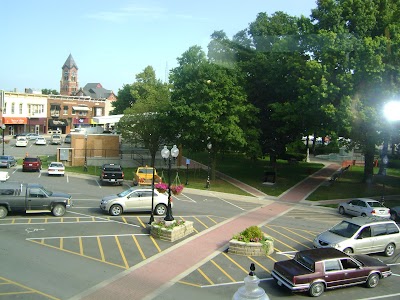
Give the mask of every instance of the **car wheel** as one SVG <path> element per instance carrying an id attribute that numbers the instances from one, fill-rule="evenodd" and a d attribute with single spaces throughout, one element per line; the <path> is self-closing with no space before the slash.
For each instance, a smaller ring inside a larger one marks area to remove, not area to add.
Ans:
<path id="1" fill-rule="evenodd" d="M 114 216 L 118 216 L 122 214 L 123 211 L 122 206 L 121 206 L 117 204 L 111 206 L 109 211 L 110 215 Z"/>
<path id="2" fill-rule="evenodd" d="M 385 249 L 384 254 L 389 257 L 393 255 L 395 252 L 396 246 L 392 243 L 391 243 L 387 245 Z"/>
<path id="3" fill-rule="evenodd" d="M 309 293 L 312 297 L 317 297 L 321 295 L 324 291 L 325 289 L 325 285 L 321 282 L 317 282 L 315 283 L 314 283 L 310 286 Z"/>
<path id="4" fill-rule="evenodd" d="M 345 210 L 343 206 L 340 206 L 339 208 L 339 212 L 342 216 L 343 215 L 345 214 Z"/>
<path id="5" fill-rule="evenodd" d="M 366 217 L 367 215 L 364 213 L 361 214 L 362 217 Z"/>
<path id="6" fill-rule="evenodd" d="M 344 253 L 348 255 L 353 254 L 353 250 L 350 248 L 345 248 L 343 251 Z"/>
<path id="7" fill-rule="evenodd" d="M 2 219 L 6 217 L 8 213 L 8 211 L 6 207 L 2 206 L 0 206 L 0 219 Z"/>
<path id="8" fill-rule="evenodd" d="M 52 212 L 54 216 L 59 217 L 63 216 L 65 214 L 66 210 L 65 206 L 61 204 L 56 204 L 53 209 Z"/>
<path id="9" fill-rule="evenodd" d="M 376 273 L 374 273 L 370 275 L 367 280 L 366 285 L 369 288 L 373 288 L 377 286 L 379 282 L 380 278 L 378 274 Z"/>
<path id="10" fill-rule="evenodd" d="M 167 206 L 164 204 L 158 204 L 155 208 L 155 214 L 158 215 L 163 215 L 165 214 L 167 210 Z"/>
<path id="11" fill-rule="evenodd" d="M 396 221 L 398 217 L 396 213 L 396 211 L 395 213 L 394 211 L 390 213 L 390 218 L 395 221 Z"/>

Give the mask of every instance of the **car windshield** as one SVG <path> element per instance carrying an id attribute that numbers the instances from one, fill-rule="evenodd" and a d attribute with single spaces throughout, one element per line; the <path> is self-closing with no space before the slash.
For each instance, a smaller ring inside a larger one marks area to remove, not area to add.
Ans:
<path id="1" fill-rule="evenodd" d="M 345 237 L 349 238 L 351 237 L 359 230 L 360 226 L 353 223 L 351 223 L 347 221 L 342 221 L 342 222 L 336 225 L 329 230 L 329 232 Z"/>
<path id="2" fill-rule="evenodd" d="M 153 169 L 139 169 L 139 172 L 137 173 L 152 174 L 153 173 Z"/>
<path id="3" fill-rule="evenodd" d="M 49 196 L 50 196 L 54 193 L 53 192 L 46 189 L 47 188 L 42 187 L 41 189 Z"/>
<path id="4" fill-rule="evenodd" d="M 367 202 L 370 207 L 383 207 L 385 206 L 380 203 L 381 202 L 374 201 L 370 201 L 372 202 Z"/>
<path id="5" fill-rule="evenodd" d="M 308 269 L 312 271 L 314 271 L 314 261 L 310 258 L 309 257 L 302 254 L 303 253 L 297 252 L 294 258 L 294 260 Z"/>
<path id="6" fill-rule="evenodd" d="M 132 188 L 129 189 L 124 191 L 118 194 L 117 195 L 117 196 L 122 197 L 124 197 L 128 195 L 134 191 L 134 189 Z"/>
<path id="7" fill-rule="evenodd" d="M 8 160 L 8 157 L 6 156 L 0 156 L 0 160 Z"/>

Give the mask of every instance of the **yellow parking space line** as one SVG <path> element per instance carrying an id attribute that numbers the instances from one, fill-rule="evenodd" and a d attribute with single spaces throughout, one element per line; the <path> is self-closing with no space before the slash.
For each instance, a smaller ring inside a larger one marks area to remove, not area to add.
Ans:
<path id="1" fill-rule="evenodd" d="M 209 216 L 207 216 L 208 218 L 209 219 L 216 224 L 218 224 L 216 221 Z"/>
<path id="2" fill-rule="evenodd" d="M 239 268 L 244 271 L 244 273 L 248 274 L 249 272 L 249 271 L 245 269 L 234 260 L 228 255 L 224 252 L 221 253 L 232 262 Z"/>
<path id="3" fill-rule="evenodd" d="M 302 229 L 298 229 L 296 228 L 297 231 L 300 231 L 308 233 L 308 234 L 313 235 L 320 233 L 321 232 L 306 230 Z M 283 226 L 275 225 L 274 225 L 269 224 L 265 226 L 275 227 L 287 229 L 288 227 Z"/>
<path id="4" fill-rule="evenodd" d="M 98 248 L 99 248 L 100 253 L 101 257 L 101 261 L 103 261 L 104 263 L 105 259 L 103 248 L 101 242 L 100 237 L 97 237 Z"/>
<path id="5" fill-rule="evenodd" d="M 158 252 L 161 252 L 161 250 L 154 238 L 151 236 L 150 237 L 151 241 L 152 241 L 156 248 L 157 248 Z"/>
<path id="6" fill-rule="evenodd" d="M 65 239 L 61 238 L 60 239 L 60 246 L 59 246 L 62 250 L 63 248 L 63 240 Z"/>
<path id="7" fill-rule="evenodd" d="M 81 255 L 83 257 L 97 261 L 101 262 L 114 266 L 121 268 L 125 268 L 124 266 L 113 263 L 107 261 L 103 261 L 97 258 L 88 256 L 86 255 Z M 43 245 L 51 248 L 59 250 L 72 254 L 79 255 L 77 252 L 75 252 L 65 249 L 61 249 L 55 246 L 46 244 L 43 244 Z M 28 240 L 30 241 L 38 244 L 42 244 L 34 240 Z"/>
<path id="8" fill-rule="evenodd" d="M 123 217 L 121 217 L 124 223 L 127 224 L 128 223 L 125 217 L 121 216 Z"/>
<path id="9" fill-rule="evenodd" d="M 201 285 L 199 285 L 187 282 L 182 281 L 178 281 L 178 283 L 179 283 L 195 287 L 197 287 L 201 288 Z"/>
<path id="10" fill-rule="evenodd" d="M 127 268 L 128 270 L 129 266 L 128 264 L 124 253 L 118 238 L 119 237 L 115 236 L 115 239 L 121 255 L 122 260 L 123 259 L 126 270 Z"/>
<path id="11" fill-rule="evenodd" d="M 41 239 L 40 244 L 44 244 L 44 239 Z"/>
<path id="12" fill-rule="evenodd" d="M 12 281 L 0 276 L 0 279 L 4 281 L 8 282 L 12 284 L 27 290 L 31 292 L 28 293 L 35 293 L 46 297 L 50 299 L 57 300 L 61 300 L 58 298 L 54 297 L 50 295 L 39 291 L 28 287 L 26 286 L 13 281 Z M 11 294 L 15 294 L 17 293 L 13 293 Z M 2 294 L 0 294 L 0 295 L 4 295 Z"/>
<path id="13" fill-rule="evenodd" d="M 221 272 L 233 282 L 236 282 L 226 271 L 221 268 L 218 264 L 213 261 L 215 260 L 211 260 L 211 261 Z"/>
<path id="14" fill-rule="evenodd" d="M 301 245 L 305 247 L 306 249 L 310 249 L 310 247 L 305 245 L 298 241 L 274 229 L 270 228 L 267 225 L 266 228 L 268 228 L 273 231 L 274 231 L 288 239 L 300 244 Z M 293 248 L 292 248 L 292 249 L 296 250 Z"/>
<path id="15" fill-rule="evenodd" d="M 143 260 L 147 259 L 146 258 L 136 238 L 133 234 L 132 237 L 141 255 Z"/>
<path id="16" fill-rule="evenodd" d="M 79 222 L 79 219 L 81 218 L 77 217 L 76 218 L 76 222 Z"/>
<path id="17" fill-rule="evenodd" d="M 95 222 L 96 220 L 96 219 L 93 215 L 92 217 L 92 221 Z"/>
<path id="18" fill-rule="evenodd" d="M 274 246 L 275 252 L 281 252 L 282 256 L 283 255 L 284 255 L 289 258 L 293 258 L 291 257 L 293 256 L 285 253 L 282 253 L 283 252 L 285 252 L 281 250 L 275 247 Z M 277 261 L 271 257 L 271 259 L 275 261 L 276 263 Z M 295 251 L 297 251 L 296 249 Z"/>
<path id="19" fill-rule="evenodd" d="M 264 270 L 269 273 L 271 273 L 271 272 L 268 268 L 264 267 L 264 266 L 254 259 L 252 257 L 248 256 L 248 260 L 249 259 L 255 263 L 257 265 Z"/>
<path id="20" fill-rule="evenodd" d="M 214 285 L 213 281 L 199 268 L 197 270 L 208 282 L 212 285 Z"/>
<path id="21" fill-rule="evenodd" d="M 60 219 L 61 224 L 62 223 L 64 222 L 64 218 L 62 216 Z"/>
<path id="22" fill-rule="evenodd" d="M 314 239 L 309 239 L 309 238 L 299 234 L 298 233 L 287 228 L 284 229 L 288 231 L 291 233 L 304 239 L 312 242 L 313 240 Z"/>
<path id="23" fill-rule="evenodd" d="M 43 223 L 48 223 L 48 218 L 43 219 L 46 221 Z"/>
<path id="24" fill-rule="evenodd" d="M 137 217 L 138 220 L 142 227 L 145 228 L 147 227 L 146 224 L 144 224 L 142 220 L 140 219 L 142 218 Z"/>
<path id="25" fill-rule="evenodd" d="M 33 291 L 25 291 L 21 292 L 12 292 L 4 293 L 0 293 L 0 296 L 15 295 L 28 294 L 32 294 L 36 292 Z"/>
<path id="26" fill-rule="evenodd" d="M 13 219 L 11 223 L 14 224 L 16 219 Z"/>
<path id="27" fill-rule="evenodd" d="M 194 228 L 194 227 L 193 225 L 193 230 L 197 233 L 199 233 L 199 231 Z M 183 217 L 180 217 L 184 222 L 185 220 Z"/>
<path id="28" fill-rule="evenodd" d="M 82 239 L 83 238 L 79 237 L 79 244 L 80 254 L 83 255 L 83 248 Z"/>
<path id="29" fill-rule="evenodd" d="M 200 223 L 206 228 L 208 229 L 209 227 L 206 225 L 196 217 L 193 218 L 195 219 Z"/>
<path id="30" fill-rule="evenodd" d="M 291 250 L 298 251 L 298 250 L 285 243 L 278 239 L 274 238 L 274 242 L 277 242 L 284 245 L 285 246 L 291 249 Z M 274 248 L 276 249 L 275 245 L 274 243 Z"/>
<path id="31" fill-rule="evenodd" d="M 30 224 L 32 220 L 30 217 L 28 220 L 28 224 Z"/>

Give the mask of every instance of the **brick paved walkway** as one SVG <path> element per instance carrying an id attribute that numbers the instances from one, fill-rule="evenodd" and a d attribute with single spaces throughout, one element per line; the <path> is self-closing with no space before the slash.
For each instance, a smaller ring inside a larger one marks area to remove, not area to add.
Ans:
<path id="1" fill-rule="evenodd" d="M 165 251 L 122 273 L 112 280 L 98 285 L 82 294 L 71 299 L 93 299 L 98 300 L 107 299 L 152 299 L 212 257 L 217 255 L 219 251 L 225 250 L 228 242 L 233 235 L 249 226 L 257 224 L 263 224 L 280 215 L 290 208 L 294 203 L 302 200 L 337 170 L 337 164 L 331 164 L 304 180 L 280 197 L 278 201 L 270 201 L 263 207 L 245 213 L 226 221 L 198 234 L 188 238 Z"/>

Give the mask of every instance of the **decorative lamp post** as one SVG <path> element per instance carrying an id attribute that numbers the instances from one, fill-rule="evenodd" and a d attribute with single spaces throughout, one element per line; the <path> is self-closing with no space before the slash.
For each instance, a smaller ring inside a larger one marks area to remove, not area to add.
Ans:
<path id="1" fill-rule="evenodd" d="M 4 140 L 5 136 L 4 138 L 4 133 L 6 126 L 7 125 L 3 124 L 1 125 L 2 131 L 2 154 L 4 157 L 4 146 L 5 142 Z"/>
<path id="2" fill-rule="evenodd" d="M 388 162 L 388 158 L 386 154 L 382 159 L 383 167 L 383 186 L 381 200 L 382 205 L 384 203 L 385 195 L 385 185 L 386 173 L 386 169 Z"/>
<path id="3" fill-rule="evenodd" d="M 165 145 L 164 147 L 161 151 L 161 155 L 166 163 L 168 160 L 168 205 L 166 215 L 164 219 L 166 221 L 173 221 L 174 219 L 172 215 L 171 200 L 171 161 L 173 160 L 175 161 L 179 154 L 179 149 L 174 145 L 171 150 L 171 152 Z"/>
<path id="4" fill-rule="evenodd" d="M 155 179 L 155 165 L 153 162 L 152 179 L 152 194 L 151 209 L 151 213 L 150 218 L 148 224 L 151 225 L 154 221 L 154 197 Z"/>
<path id="5" fill-rule="evenodd" d="M 209 158 L 208 169 L 207 179 L 206 184 L 206 188 L 209 189 L 210 187 L 210 179 L 211 163 L 211 155 L 212 143 L 210 142 L 208 142 L 207 146 Z"/>
<path id="6" fill-rule="evenodd" d="M 84 136 L 85 140 L 85 149 L 84 164 L 84 172 L 87 172 L 87 142 L 88 136 L 86 132 Z"/>

